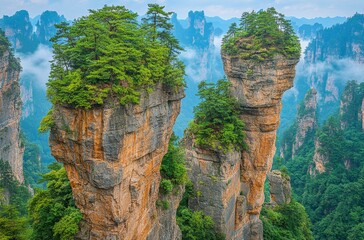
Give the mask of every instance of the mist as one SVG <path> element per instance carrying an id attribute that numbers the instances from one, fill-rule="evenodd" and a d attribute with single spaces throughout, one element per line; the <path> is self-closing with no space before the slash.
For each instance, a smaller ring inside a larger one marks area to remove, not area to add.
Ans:
<path id="1" fill-rule="evenodd" d="M 17 54 L 21 61 L 22 71 L 21 76 L 31 76 L 32 80 L 40 87 L 45 89 L 48 79 L 50 71 L 50 61 L 52 58 L 52 49 L 44 45 L 39 45 L 38 49 L 34 53 L 25 55 L 26 54 Z"/>

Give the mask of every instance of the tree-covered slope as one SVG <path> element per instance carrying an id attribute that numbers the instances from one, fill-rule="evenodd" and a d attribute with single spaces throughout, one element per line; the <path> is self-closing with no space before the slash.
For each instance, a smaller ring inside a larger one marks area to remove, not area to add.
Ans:
<path id="1" fill-rule="evenodd" d="M 288 170 L 291 174 L 293 190 L 297 193 L 298 198 L 306 208 L 313 225 L 313 231 L 316 239 L 338 239 L 342 240 L 363 239 L 363 235 L 364 187 L 364 136 L 362 120 L 363 116 L 362 105 L 364 93 L 364 85 L 352 81 L 347 84 L 341 99 L 340 111 L 332 116 L 317 130 L 315 135 L 311 135 L 303 144 L 295 157 L 283 159 L 283 163 L 287 166 Z M 286 136 L 290 135 L 290 131 L 297 131 L 291 128 L 286 132 Z"/>

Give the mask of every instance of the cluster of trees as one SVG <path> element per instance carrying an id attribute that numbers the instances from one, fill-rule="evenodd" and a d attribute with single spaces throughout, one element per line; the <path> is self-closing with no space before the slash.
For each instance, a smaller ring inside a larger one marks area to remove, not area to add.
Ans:
<path id="1" fill-rule="evenodd" d="M 203 81 L 198 85 L 199 90 L 197 95 L 200 97 L 201 101 L 194 109 L 195 116 L 194 121 L 189 124 L 189 129 L 194 136 L 197 144 L 202 147 L 206 147 L 213 150 L 225 151 L 230 151 L 234 149 L 241 150 L 245 148 L 244 140 L 245 136 L 243 132 L 244 127 L 244 123 L 239 117 L 239 113 L 237 100 L 235 98 L 231 97 L 230 90 L 231 83 L 225 79 L 221 79 L 216 83 L 207 83 Z"/>
<path id="2" fill-rule="evenodd" d="M 304 207 L 299 203 L 293 200 L 290 204 L 278 205 L 274 207 L 263 207 L 261 214 L 261 219 L 263 223 L 263 232 L 265 240 L 278 240 L 276 239 L 285 240 L 314 240 L 311 230 L 311 223 L 307 214 Z"/>
<path id="3" fill-rule="evenodd" d="M 47 189 L 36 189 L 32 198 L 28 188 L 24 185 L 20 185 L 14 178 L 9 163 L 0 161 L 0 197 L 0 239 L 5 240 L 26 240 L 30 239 L 39 240 L 51 239 L 60 240 L 67 240 L 72 239 L 78 231 L 78 225 L 82 217 L 81 213 L 74 205 L 72 193 L 68 178 L 64 169 L 60 164 L 54 163 L 49 166 L 49 172 L 40 176 L 38 184 L 42 187 L 42 183 L 47 183 Z"/>
<path id="4" fill-rule="evenodd" d="M 293 159 L 287 159 L 282 162 L 287 168 L 290 173 L 292 181 L 292 186 L 297 198 L 305 207 L 313 225 L 313 232 L 316 239 L 351 240 L 364 238 L 363 224 L 364 220 L 364 135 L 362 123 L 358 117 L 358 113 L 361 107 L 362 100 L 364 96 L 364 84 L 352 81 L 348 83 L 344 92 L 351 96 L 345 99 L 341 113 L 336 113 L 327 119 L 321 127 L 315 132 L 308 135 Z M 317 150 L 325 159 L 325 172 L 322 173 L 314 172 L 315 166 L 313 159 L 315 148 L 315 141 L 319 142 L 320 146 Z M 285 137 L 294 141 L 290 137 L 295 128 L 291 128 L 286 132 Z"/>
<path id="5" fill-rule="evenodd" d="M 157 4 L 149 4 L 148 10 L 140 26 L 137 21 L 137 14 L 121 6 L 105 6 L 99 10 L 90 10 L 90 14 L 74 21 L 72 25 L 65 23 L 57 25 L 58 30 L 56 34 L 51 40 L 53 44 L 54 54 L 51 66 L 50 78 L 48 84 L 47 94 L 52 103 L 70 106 L 76 108 L 90 108 L 94 106 L 103 104 L 106 98 L 110 97 L 118 99 L 121 104 L 132 103 L 138 103 L 141 91 L 145 89 L 149 92 L 153 90 L 154 85 L 160 82 L 171 88 L 178 88 L 184 85 L 184 65 L 177 57 L 182 48 L 171 32 L 173 25 L 169 22 L 171 13 L 164 11 L 164 7 Z"/>
<path id="6" fill-rule="evenodd" d="M 273 58 L 275 54 L 280 54 L 290 58 L 299 58 L 301 49 L 298 38 L 295 34 L 289 20 L 285 19 L 283 14 L 278 13 L 274 8 L 269 8 L 265 11 L 261 10 L 257 12 L 253 11 L 251 13 L 245 12 L 242 14 L 239 25 L 235 23 L 231 25 L 227 33 L 224 37 L 222 47 L 223 51 L 229 54 L 238 55 L 244 59 L 260 61 Z"/>

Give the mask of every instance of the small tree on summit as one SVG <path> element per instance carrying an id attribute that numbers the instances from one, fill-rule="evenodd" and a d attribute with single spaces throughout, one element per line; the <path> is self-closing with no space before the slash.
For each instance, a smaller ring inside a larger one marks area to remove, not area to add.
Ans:
<path id="1" fill-rule="evenodd" d="M 142 28 L 147 31 L 147 35 L 153 42 L 157 41 L 163 45 L 167 46 L 169 50 L 169 59 L 170 59 L 180 53 L 183 49 L 179 44 L 178 40 L 174 37 L 172 33 L 173 25 L 170 21 L 170 18 L 173 12 L 168 12 L 164 11 L 164 7 L 157 4 L 148 4 L 148 10 L 145 18 L 142 19 Z"/>

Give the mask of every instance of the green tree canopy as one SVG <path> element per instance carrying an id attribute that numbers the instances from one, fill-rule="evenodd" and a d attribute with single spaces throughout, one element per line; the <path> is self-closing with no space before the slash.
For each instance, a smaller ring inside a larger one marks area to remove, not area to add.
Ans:
<path id="1" fill-rule="evenodd" d="M 190 130 L 195 136 L 196 142 L 198 145 L 207 147 L 211 149 L 227 151 L 234 149 L 242 149 L 245 147 L 244 140 L 245 135 L 243 134 L 244 124 L 239 117 L 238 104 L 235 98 L 230 96 L 230 89 L 231 84 L 225 78 L 216 82 L 218 84 L 202 82 L 199 85 L 199 90 L 198 95 L 202 101 L 194 108 L 195 117 L 194 121 L 190 123 Z"/>
<path id="2" fill-rule="evenodd" d="M 54 163 L 49 166 L 50 171 L 42 176 L 41 182 L 47 182 L 47 190 L 37 189 L 35 195 L 31 200 L 29 204 L 29 215 L 32 223 L 33 231 L 31 239 L 38 240 L 44 240 L 49 239 L 62 240 L 73 239 L 74 235 L 78 232 L 78 225 L 82 217 L 80 211 L 75 207 L 72 194 L 71 187 L 64 168 L 59 163 Z"/>
<path id="3" fill-rule="evenodd" d="M 144 89 L 151 91 L 156 83 L 161 82 L 176 88 L 183 86 L 184 68 L 182 63 L 176 59 L 176 49 L 180 49 L 178 42 L 171 36 L 171 25 L 167 22 L 170 14 L 163 11 L 163 7 L 158 7 L 156 27 L 151 26 L 146 19 L 142 29 L 137 22 L 137 14 L 121 6 L 105 6 L 100 10 L 90 10 L 90 14 L 74 21 L 72 25 L 62 23 L 57 25 L 58 31 L 52 39 L 54 51 L 47 93 L 52 103 L 70 106 L 76 108 L 90 108 L 96 105 L 102 105 L 107 97 L 118 98 L 121 104 L 132 103 L 138 103 L 140 92 Z M 158 5 L 150 5 L 147 16 L 155 11 Z"/>
<path id="4" fill-rule="evenodd" d="M 239 25 L 233 23 L 228 32 L 223 39 L 222 49 L 229 54 L 238 55 L 245 59 L 251 59 L 260 61 L 270 59 L 278 53 L 290 58 L 299 58 L 300 54 L 300 44 L 298 38 L 295 34 L 289 20 L 285 19 L 283 14 L 278 13 L 274 8 L 269 8 L 266 10 L 261 10 L 257 12 L 252 11 L 251 13 L 245 12 L 242 14 Z"/>

